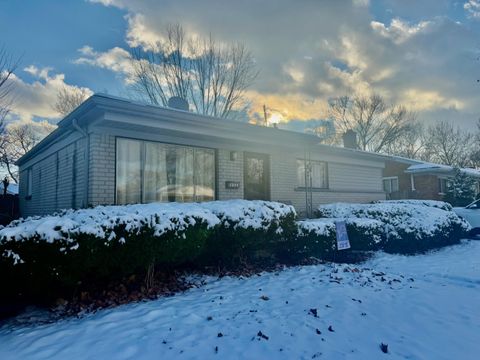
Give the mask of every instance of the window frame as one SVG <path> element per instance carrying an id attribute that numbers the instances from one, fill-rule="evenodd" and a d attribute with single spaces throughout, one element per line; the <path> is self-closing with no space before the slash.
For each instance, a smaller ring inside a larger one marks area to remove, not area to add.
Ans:
<path id="1" fill-rule="evenodd" d="M 326 184 L 322 187 L 314 186 L 313 185 L 309 188 L 315 191 L 329 190 L 329 170 L 328 163 L 327 161 L 317 160 L 310 160 L 311 165 L 312 164 L 323 164 L 324 168 L 324 184 Z M 298 170 L 299 163 L 300 161 L 303 165 L 304 168 L 305 166 L 305 159 L 300 158 L 296 158 L 296 185 L 295 189 L 301 190 L 305 190 L 307 187 L 304 180 L 303 184 L 299 184 L 298 181 Z M 305 167 L 303 173 L 303 179 L 306 179 L 305 178 Z"/>
<path id="2" fill-rule="evenodd" d="M 444 176 L 442 177 L 439 176 L 437 179 L 438 179 L 438 194 L 441 195 L 446 195 L 446 193 L 448 190 L 448 181 L 450 180 L 449 178 Z M 445 182 L 444 191 L 442 191 L 442 185 L 441 187 L 442 181 L 444 181 Z"/>
<path id="3" fill-rule="evenodd" d="M 33 174 L 32 167 L 30 167 L 26 169 L 27 175 L 27 186 L 25 199 L 29 201 L 32 197 L 33 191 Z"/>
<path id="4" fill-rule="evenodd" d="M 196 146 L 150 140 L 117 136 L 115 139 L 115 177 L 114 182 L 115 186 L 114 197 L 114 201 L 115 205 L 127 205 L 118 203 L 118 180 L 117 175 L 119 163 L 118 160 L 118 140 L 124 139 L 127 140 L 131 140 L 140 142 L 140 194 L 140 201 L 135 203 L 144 204 L 144 186 L 145 174 L 146 144 L 148 143 L 161 144 L 167 146 L 172 146 L 176 148 L 181 148 L 192 149 L 195 158 L 195 149 L 208 150 L 212 151 L 214 164 L 213 169 L 213 199 L 210 201 L 214 201 L 218 199 L 218 154 L 217 149 L 201 146 Z M 195 181 L 196 177 L 194 172 L 193 179 L 194 183 L 193 188 L 197 187 Z M 196 199 L 191 202 L 198 202 Z M 194 161 L 193 166 L 195 167 L 195 159 Z"/>
<path id="5" fill-rule="evenodd" d="M 398 176 L 391 176 L 389 177 L 382 177 L 382 187 L 384 192 L 388 194 L 391 194 L 400 191 L 399 180 Z M 385 188 L 385 181 L 389 181 L 390 187 L 390 191 L 387 191 Z M 396 180 L 397 184 L 397 189 L 395 190 L 393 190 L 392 181 L 395 180 Z"/>

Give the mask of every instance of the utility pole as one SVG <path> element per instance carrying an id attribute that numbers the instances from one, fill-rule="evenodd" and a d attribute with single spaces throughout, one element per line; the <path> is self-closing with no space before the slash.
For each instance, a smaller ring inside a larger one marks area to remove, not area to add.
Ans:
<path id="1" fill-rule="evenodd" d="M 263 105 L 264 119 L 264 126 L 268 126 L 268 123 L 267 108 L 265 104 Z"/>
<path id="2" fill-rule="evenodd" d="M 311 152 L 309 147 L 305 148 L 304 155 L 304 167 L 305 189 L 305 197 L 306 217 L 311 218 L 313 214 L 313 205 L 312 182 L 312 175 Z"/>

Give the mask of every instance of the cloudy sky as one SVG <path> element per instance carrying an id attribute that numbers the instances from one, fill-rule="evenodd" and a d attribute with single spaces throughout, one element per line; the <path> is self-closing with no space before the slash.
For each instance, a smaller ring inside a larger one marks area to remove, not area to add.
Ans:
<path id="1" fill-rule="evenodd" d="M 380 93 L 391 101 L 404 104 L 418 112 L 418 118 L 425 122 L 448 119 L 466 128 L 473 128 L 480 115 L 480 9 L 480 0 L 248 0 L 92 0 L 88 1 L 36 0 L 0 0 L 0 43 L 13 54 L 21 57 L 21 66 L 16 76 L 17 94 L 12 119 L 38 120 L 43 119 L 58 120 L 58 116 L 52 108 L 57 92 L 62 86 L 81 87 L 93 91 L 128 97 L 129 48 L 148 44 L 158 39 L 168 23 L 181 23 L 189 34 L 201 35 L 213 34 L 218 41 L 226 42 L 239 41 L 245 43 L 254 55 L 260 74 L 248 94 L 251 105 L 250 116 L 254 116 L 264 103 L 293 127 L 301 127 L 309 122 L 324 118 L 327 99 L 347 93 Z"/>

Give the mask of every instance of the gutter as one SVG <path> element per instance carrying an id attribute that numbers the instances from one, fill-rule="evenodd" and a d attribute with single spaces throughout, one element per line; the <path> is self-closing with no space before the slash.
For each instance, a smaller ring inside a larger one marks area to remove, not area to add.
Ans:
<path id="1" fill-rule="evenodd" d="M 88 205 L 89 182 L 89 160 L 90 138 L 88 133 L 85 129 L 81 128 L 78 124 L 77 118 L 72 119 L 72 126 L 83 135 L 84 138 L 86 139 L 85 144 L 84 157 L 85 155 L 85 167 L 84 172 L 85 176 L 84 195 L 83 207 L 87 207 Z"/>

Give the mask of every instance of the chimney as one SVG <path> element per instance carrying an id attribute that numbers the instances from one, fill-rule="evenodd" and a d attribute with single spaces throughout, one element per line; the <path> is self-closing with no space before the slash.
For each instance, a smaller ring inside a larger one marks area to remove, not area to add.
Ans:
<path id="1" fill-rule="evenodd" d="M 174 97 L 169 98 L 168 103 L 168 107 L 179 110 L 185 111 L 189 111 L 189 106 L 188 102 L 184 98 L 176 96 L 172 96 Z"/>
<path id="2" fill-rule="evenodd" d="M 357 140 L 357 136 L 356 132 L 351 129 L 348 129 L 343 135 L 343 143 L 345 148 L 358 149 Z"/>

